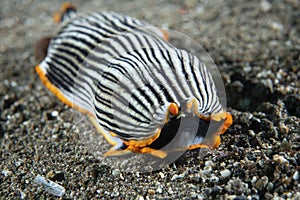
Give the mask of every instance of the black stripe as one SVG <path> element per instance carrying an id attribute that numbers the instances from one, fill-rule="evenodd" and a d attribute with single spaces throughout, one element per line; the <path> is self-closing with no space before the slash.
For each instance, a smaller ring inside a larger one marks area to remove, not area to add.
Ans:
<path id="1" fill-rule="evenodd" d="M 97 90 L 98 89 L 102 92 L 109 95 L 112 95 L 113 91 L 114 92 L 112 88 L 109 88 L 101 83 L 102 82 L 95 82 L 97 86 Z M 98 80 L 93 80 L 96 81 Z"/>
<path id="2" fill-rule="evenodd" d="M 116 35 L 116 33 L 109 30 L 102 25 L 105 24 L 108 26 L 110 26 L 110 25 L 104 22 L 100 22 L 103 24 L 100 24 L 99 19 L 100 18 L 97 18 L 93 15 L 89 15 L 89 18 L 85 18 L 86 22 L 87 23 L 93 27 L 95 27 L 99 29 L 99 30 L 103 30 L 103 32 L 107 33 L 105 34 L 101 32 L 101 35 L 106 38 L 110 38 L 111 36 Z M 92 21 L 91 19 L 92 18 L 96 21 Z"/>
<path id="3" fill-rule="evenodd" d="M 158 101 L 160 105 L 164 105 L 164 103 L 161 97 L 153 87 L 153 85 L 152 87 L 149 83 L 148 87 L 151 91 L 152 93 Z"/>
<path id="4" fill-rule="evenodd" d="M 66 74 L 60 69 L 58 68 L 53 64 L 49 62 L 46 62 L 49 67 L 49 70 L 46 72 L 48 72 L 50 77 L 54 77 L 53 78 L 60 89 L 61 87 L 65 90 L 69 92 L 71 92 L 71 89 L 70 89 L 74 83 L 74 81 Z"/>
<path id="5" fill-rule="evenodd" d="M 94 108 L 96 109 L 97 113 L 102 114 L 106 116 L 111 119 L 115 119 L 114 118 L 113 114 L 112 114 L 101 109 L 95 105 Z M 117 127 L 118 127 L 118 125 L 111 122 L 107 122 L 110 126 Z M 99 115 L 96 116 L 101 117 Z"/>
<path id="6" fill-rule="evenodd" d="M 204 72 L 206 72 L 204 66 L 199 66 L 200 68 L 200 73 L 202 78 L 202 82 L 201 80 L 203 87 L 204 85 L 204 89 L 207 96 L 206 99 L 203 99 L 204 107 L 203 105 L 203 110 L 207 110 L 207 108 L 209 105 L 209 101 L 210 97 L 208 91 L 207 84 L 209 83 L 207 79 L 206 73 Z"/>
<path id="7" fill-rule="evenodd" d="M 134 111 L 141 116 L 147 120 L 147 121 L 142 120 L 140 117 L 137 117 L 130 114 L 130 117 L 135 120 L 142 123 L 148 123 L 152 120 L 150 119 L 146 116 L 134 106 L 130 103 L 129 103 L 128 107 L 132 110 Z"/>
<path id="8" fill-rule="evenodd" d="M 138 97 L 134 94 L 132 94 L 131 97 L 135 99 L 149 114 L 150 112 L 150 111 L 148 107 L 138 98 L 140 97 Z M 145 118 L 149 121 L 150 121 L 150 119 L 140 111 L 135 108 L 130 102 L 129 104 L 129 108 L 130 108 L 135 112 L 139 114 L 141 116 Z"/>
<path id="9" fill-rule="evenodd" d="M 104 38 L 109 38 L 112 36 L 108 34 L 106 34 L 104 33 L 99 31 L 99 29 L 95 29 L 94 28 L 95 26 L 98 28 L 101 26 L 96 26 L 97 25 L 93 23 L 94 24 L 88 24 L 82 25 L 82 23 L 81 22 L 77 23 L 77 21 L 74 21 L 73 24 L 75 27 L 79 27 L 85 29 L 87 29 L 93 32 L 95 32 L 95 35 L 99 35 Z M 105 30 L 105 29 L 101 27 L 100 31 L 101 29 Z"/>
<path id="10" fill-rule="evenodd" d="M 174 100 L 169 93 L 166 88 L 162 85 L 160 85 L 161 92 L 162 90 L 164 94 L 164 95 L 166 98 L 168 102 L 174 102 Z"/>
<path id="11" fill-rule="evenodd" d="M 65 33 L 68 35 L 71 34 L 77 35 L 81 34 L 87 36 L 91 39 L 95 41 L 98 44 L 100 44 L 102 41 L 98 38 L 95 36 L 89 33 L 85 32 L 81 30 L 75 29 L 78 27 L 74 26 L 75 30 L 65 30 Z M 63 36 L 61 37 L 64 37 L 63 32 L 64 34 L 64 31 L 63 31 L 60 33 L 58 34 Z"/>
<path id="12" fill-rule="evenodd" d="M 103 98 L 99 93 L 95 93 L 94 96 L 95 94 L 95 99 L 102 104 L 109 108 L 111 108 L 111 101 L 108 100 Z"/>
<path id="13" fill-rule="evenodd" d="M 85 79 L 81 77 L 84 77 L 82 76 L 88 77 L 93 80 L 93 77 L 89 75 L 89 74 L 82 70 L 79 71 L 79 67 L 71 60 L 69 58 L 65 57 L 65 54 L 61 54 L 53 53 L 54 56 L 50 58 L 53 60 L 57 60 L 56 57 L 62 60 L 63 60 L 68 63 L 68 65 L 64 65 L 63 63 L 59 61 L 61 66 L 67 68 L 65 69 L 70 69 L 68 66 L 73 66 L 76 66 L 77 70 L 76 74 L 71 70 L 70 71 L 74 77 L 74 80 L 76 77 L 77 81 L 76 82 L 78 87 L 85 89 L 82 85 L 78 84 L 81 82 L 84 82 L 89 85 L 89 86 L 93 91 L 93 89 L 89 82 L 85 81 Z M 80 71 L 80 77 L 78 74 Z M 71 86 L 75 87 L 74 85 Z M 75 80 L 74 81 L 75 83 Z"/>
<path id="14" fill-rule="evenodd" d="M 98 63 L 105 65 L 109 64 L 108 63 L 105 59 L 102 58 L 100 59 L 97 57 L 95 55 L 92 51 L 88 52 L 79 48 L 76 46 L 72 44 L 67 43 L 63 43 L 62 46 L 57 47 L 56 49 L 58 52 L 65 53 L 74 58 L 79 62 L 77 63 L 85 63 L 85 59 L 86 61 L 90 60 L 95 61 Z M 90 63 L 86 63 L 88 64 L 88 67 L 85 67 L 91 69 L 97 72 L 98 73 L 102 73 L 101 68 L 97 67 Z M 75 54 L 74 49 L 77 49 L 78 53 L 77 51 Z M 74 64 L 74 66 L 75 66 L 79 64 Z M 80 53 L 82 52 L 83 54 Z M 64 47 L 66 48 L 63 48 Z M 83 57 L 85 58 L 82 58 Z"/>
<path id="15" fill-rule="evenodd" d="M 154 103 L 150 97 L 144 92 L 142 88 L 138 88 L 138 92 L 142 95 L 140 96 L 143 96 L 150 105 L 151 106 L 155 105 L 154 104 Z M 147 84 L 144 86 L 149 87 L 147 86 L 151 84 Z M 148 108 L 145 110 L 148 110 L 150 112 Z"/>
<path id="16" fill-rule="evenodd" d="M 180 57 L 182 64 L 182 68 L 185 69 L 185 67 L 191 67 L 190 68 L 190 69 L 192 76 L 193 79 L 190 81 L 194 81 L 196 84 L 196 86 L 198 90 L 198 95 L 199 93 L 201 97 L 202 98 L 198 100 L 203 102 L 203 98 L 204 98 L 202 93 L 201 92 L 200 86 L 199 86 L 197 77 L 196 76 L 195 72 L 193 68 L 194 67 L 200 67 L 198 66 L 192 66 L 190 65 L 186 66 L 184 63 L 183 59 L 183 55 L 181 51 L 180 52 Z"/>
<path id="17" fill-rule="evenodd" d="M 64 53 L 68 54 L 72 57 L 76 59 L 79 63 L 81 63 L 85 60 L 79 56 L 77 56 L 79 55 L 69 49 L 63 48 L 61 47 L 63 46 L 60 46 L 55 49 L 62 54 Z"/>
<path id="18" fill-rule="evenodd" d="M 69 39 L 73 41 L 71 42 L 81 43 L 86 44 L 84 45 L 88 46 L 89 49 L 91 49 L 95 48 L 95 45 L 89 42 L 85 39 L 77 36 L 69 35 L 64 35 L 60 37 L 56 37 L 59 38 L 60 38 L 64 40 Z M 70 43 L 69 41 L 67 42 L 65 40 L 65 43 Z"/>
<path id="19" fill-rule="evenodd" d="M 114 83 L 118 84 L 120 82 L 118 78 L 113 74 L 109 72 L 103 72 L 101 78 L 104 78 Z"/>
<path id="20" fill-rule="evenodd" d="M 65 90 L 69 92 L 71 92 L 70 88 L 65 85 L 62 83 L 61 82 L 58 78 L 56 74 L 52 71 L 48 71 L 46 75 L 46 76 L 51 83 L 55 85 L 55 86 L 59 88 L 63 88 Z"/>
<path id="21" fill-rule="evenodd" d="M 53 52 L 51 58 L 52 59 L 56 57 L 62 60 L 63 60 L 68 63 L 68 65 L 72 67 L 77 71 L 79 70 L 79 68 L 73 61 L 63 55 L 66 55 L 58 52 Z M 70 71 L 72 71 L 71 68 Z M 75 74 L 74 76 L 76 76 Z"/>
<path id="22" fill-rule="evenodd" d="M 76 73 L 72 70 L 68 67 L 70 66 L 68 66 L 62 62 L 61 63 L 62 59 L 64 61 L 66 60 L 58 57 L 58 56 L 55 56 L 51 57 L 51 60 L 61 66 L 69 72 L 70 72 L 73 77 L 76 77 Z M 58 58 L 61 60 L 56 59 Z"/>
<path id="23" fill-rule="evenodd" d="M 140 69 L 137 63 L 134 61 L 133 60 L 124 58 L 125 59 L 119 59 L 122 60 L 122 61 L 127 63 L 134 68 L 140 77 L 141 80 L 147 80 L 142 74 L 142 73 L 137 70 Z M 155 105 L 154 104 L 152 100 L 150 100 L 150 97 L 145 93 L 141 91 L 141 87 L 145 86 L 144 85 L 142 86 L 136 85 L 138 84 L 134 81 L 133 81 L 135 77 L 131 77 L 130 79 L 134 85 L 140 93 L 140 95 L 144 95 L 143 96 L 151 105 Z M 143 104 L 142 105 L 144 108 L 145 109 L 150 113 L 149 108 L 145 107 L 147 106 Z M 131 54 L 128 55 L 131 55 L 137 59 L 138 61 L 139 59 L 137 57 Z M 135 66 L 134 65 L 137 66 L 138 67 L 133 67 Z M 133 66 L 132 63 L 134 64 Z M 131 90 L 130 92 L 132 92 Z"/>

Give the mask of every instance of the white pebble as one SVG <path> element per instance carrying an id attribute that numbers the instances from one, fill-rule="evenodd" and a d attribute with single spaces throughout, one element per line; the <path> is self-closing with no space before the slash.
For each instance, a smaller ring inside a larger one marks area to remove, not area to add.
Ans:
<path id="1" fill-rule="evenodd" d="M 160 177 L 163 179 L 165 177 L 164 173 L 160 172 L 159 173 Z"/>
<path id="2" fill-rule="evenodd" d="M 171 178 L 171 182 L 172 181 L 178 178 L 178 175 L 176 174 L 172 176 L 174 177 Z"/>
<path id="3" fill-rule="evenodd" d="M 158 187 L 156 190 L 157 193 L 162 194 L 162 192 L 163 192 L 161 187 Z"/>
<path id="4" fill-rule="evenodd" d="M 254 183 L 257 181 L 257 177 L 255 176 L 253 176 L 251 182 Z"/>
<path id="5" fill-rule="evenodd" d="M 264 12 L 268 12 L 271 8 L 272 6 L 268 1 L 264 0 L 262 0 L 260 3 L 261 10 Z"/>
<path id="6" fill-rule="evenodd" d="M 144 197 L 140 195 L 138 195 L 136 199 L 137 200 L 144 200 Z"/>
<path id="7" fill-rule="evenodd" d="M 219 181 L 219 178 L 217 176 L 213 175 L 209 178 L 210 183 L 211 182 L 215 182 L 215 183 Z"/>
<path id="8" fill-rule="evenodd" d="M 19 190 L 20 194 L 20 198 L 23 199 L 27 198 L 26 197 L 26 195 L 23 191 Z"/>
<path id="9" fill-rule="evenodd" d="M 51 114 L 52 117 L 57 117 L 59 113 L 57 112 L 59 111 L 52 111 Z"/>
<path id="10" fill-rule="evenodd" d="M 212 173 L 212 169 L 210 168 L 211 169 L 206 169 L 202 170 L 202 174 L 206 176 L 208 176 Z"/>
<path id="11" fill-rule="evenodd" d="M 209 160 L 210 161 L 205 161 L 205 166 L 212 166 L 213 164 L 213 162 Z"/>
<path id="12" fill-rule="evenodd" d="M 174 193 L 171 187 L 168 188 L 168 193 L 172 195 Z"/>
<path id="13" fill-rule="evenodd" d="M 271 23 L 271 27 L 276 31 L 283 31 L 284 27 L 281 23 L 273 21 Z"/>
<path id="14" fill-rule="evenodd" d="M 255 132 L 252 130 L 248 130 L 248 134 L 253 137 L 255 136 Z"/>
<path id="15" fill-rule="evenodd" d="M 12 175 L 13 174 L 12 171 L 8 170 L 4 170 L 3 169 L 2 174 L 7 177 L 8 176 Z"/>
<path id="16" fill-rule="evenodd" d="M 293 175 L 293 179 L 296 181 L 299 180 L 299 171 L 296 171 Z"/>
<path id="17" fill-rule="evenodd" d="M 230 170 L 226 169 L 220 172 L 220 173 L 223 178 L 229 177 L 231 174 Z"/>
<path id="18" fill-rule="evenodd" d="M 17 85 L 18 84 L 14 81 L 11 82 L 11 87 L 16 87 Z"/>
<path id="19" fill-rule="evenodd" d="M 120 173 L 121 173 L 119 169 L 113 169 L 112 171 L 112 175 L 115 177 L 120 177 Z"/>

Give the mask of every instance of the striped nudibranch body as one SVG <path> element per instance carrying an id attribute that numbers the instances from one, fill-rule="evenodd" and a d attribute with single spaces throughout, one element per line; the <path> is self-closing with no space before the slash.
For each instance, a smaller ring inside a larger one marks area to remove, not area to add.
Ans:
<path id="1" fill-rule="evenodd" d="M 220 135 L 231 125 L 231 115 L 225 112 L 219 101 L 215 85 L 210 73 L 205 66 L 197 57 L 186 51 L 178 49 L 167 42 L 167 33 L 157 28 L 150 28 L 149 24 L 124 15 L 111 12 L 98 12 L 81 15 L 77 15 L 73 6 L 66 4 L 63 9 L 63 13 L 57 17 L 62 22 L 57 35 L 50 40 L 46 56 L 35 69 L 44 83 L 59 99 L 68 105 L 90 116 L 93 123 L 104 136 L 114 147 L 105 155 L 114 155 L 129 151 L 141 153 L 151 153 L 160 157 L 166 156 L 158 150 L 167 142 L 165 138 L 173 138 L 175 133 L 170 124 L 188 116 L 204 121 L 221 121 L 220 126 L 212 140 L 206 144 L 204 140 L 205 134 L 197 134 L 195 142 L 190 145 L 190 149 L 202 147 L 217 147 L 220 142 Z"/>

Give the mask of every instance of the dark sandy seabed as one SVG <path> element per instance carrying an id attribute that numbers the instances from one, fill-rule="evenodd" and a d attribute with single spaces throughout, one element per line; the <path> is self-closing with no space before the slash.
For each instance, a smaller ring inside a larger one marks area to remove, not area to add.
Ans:
<path id="1" fill-rule="evenodd" d="M 142 173 L 126 173 L 102 164 L 87 151 L 81 141 L 72 120 L 72 111 L 48 92 L 34 72 L 34 66 L 38 63 L 34 58 L 34 45 L 38 38 L 55 33 L 56 27 L 52 20 L 52 14 L 59 9 L 63 1 L 36 1 L 32 0 L 16 1 L 0 1 L 0 4 L 0 139 L 1 148 L 0 153 L 0 199 L 111 199 L 276 199 L 299 199 L 300 193 L 299 167 L 300 163 L 299 145 L 300 119 L 300 2 L 296 0 L 268 1 L 154 1 L 74 1 L 80 12 L 110 10 L 120 12 L 147 21 L 154 25 L 170 28 L 186 34 L 200 43 L 208 51 L 220 70 L 226 87 L 228 110 L 233 116 L 234 124 L 222 137 L 222 143 L 218 149 L 211 151 L 204 157 L 199 156 L 199 151 L 188 152 L 177 161 L 156 172 Z M 39 174 L 63 186 L 66 191 L 62 197 L 55 197 L 32 181 Z"/>

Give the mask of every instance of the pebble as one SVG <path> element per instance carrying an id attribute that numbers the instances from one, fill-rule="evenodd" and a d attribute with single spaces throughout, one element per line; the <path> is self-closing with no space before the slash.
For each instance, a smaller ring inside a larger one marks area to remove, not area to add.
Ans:
<path id="1" fill-rule="evenodd" d="M 205 166 L 212 166 L 214 164 L 213 161 L 209 160 L 210 161 L 205 161 Z"/>
<path id="2" fill-rule="evenodd" d="M 255 176 L 253 176 L 251 182 L 254 183 L 257 181 L 257 177 Z"/>
<path id="3" fill-rule="evenodd" d="M 120 177 L 120 170 L 118 169 L 113 169 L 112 171 L 112 175 L 115 177 Z"/>
<path id="4" fill-rule="evenodd" d="M 248 130 L 248 134 L 253 137 L 255 136 L 255 132 L 252 130 Z"/>
<path id="5" fill-rule="evenodd" d="M 172 181 L 178 178 L 179 176 L 176 174 L 172 176 L 171 181 Z"/>
<path id="6" fill-rule="evenodd" d="M 234 191 L 238 193 L 246 193 L 244 192 L 248 190 L 248 184 L 244 183 L 241 179 L 237 178 L 234 178 L 228 181 L 226 186 L 225 187 L 226 190 L 229 191 Z"/>
<path id="7" fill-rule="evenodd" d="M 163 191 L 161 187 L 158 187 L 156 190 L 157 193 L 162 194 Z"/>
<path id="8" fill-rule="evenodd" d="M 51 113 L 47 113 L 47 118 L 48 120 L 52 120 L 58 117 L 59 114 L 58 111 L 54 110 L 56 111 L 52 111 Z"/>
<path id="9" fill-rule="evenodd" d="M 225 161 L 224 163 L 223 161 L 220 165 L 220 167 L 225 167 L 226 165 Z"/>
<path id="10" fill-rule="evenodd" d="M 20 198 L 22 199 L 26 199 L 26 195 L 23 191 L 19 190 L 20 194 Z"/>
<path id="11" fill-rule="evenodd" d="M 185 174 L 183 173 L 182 173 L 178 175 L 177 174 L 173 175 L 173 178 L 172 176 L 171 181 L 176 180 L 174 179 L 179 179 L 184 178 Z"/>
<path id="12" fill-rule="evenodd" d="M 266 187 L 268 191 L 272 191 L 272 190 L 274 186 L 272 182 L 269 182 Z"/>
<path id="13" fill-rule="evenodd" d="M 274 199 L 272 194 L 271 194 L 267 192 L 267 194 L 266 192 L 264 196 L 265 198 L 266 199 Z"/>
<path id="14" fill-rule="evenodd" d="M 174 193 L 171 187 L 168 188 L 168 193 L 171 195 Z"/>
<path id="15" fill-rule="evenodd" d="M 137 200 L 144 200 L 144 197 L 140 195 L 138 195 L 136 199 Z"/>
<path id="16" fill-rule="evenodd" d="M 59 113 L 59 112 L 55 110 L 56 111 L 52 111 L 51 113 L 52 117 L 57 117 Z"/>
<path id="17" fill-rule="evenodd" d="M 295 171 L 294 175 L 293 173 L 293 178 L 295 181 L 299 180 L 299 171 Z"/>
<path id="18" fill-rule="evenodd" d="M 113 190 L 113 191 L 110 196 L 113 197 L 118 197 L 120 194 L 121 193 L 117 190 L 119 190 L 116 186 Z"/>
<path id="19" fill-rule="evenodd" d="M 165 177 L 164 173 L 160 172 L 159 173 L 160 177 L 163 179 Z"/>
<path id="20" fill-rule="evenodd" d="M 271 3 L 265 0 L 262 0 L 260 3 L 261 10 L 264 12 L 268 12 L 272 7 Z"/>
<path id="21" fill-rule="evenodd" d="M 8 176 L 12 175 L 14 173 L 12 171 L 8 170 L 2 170 L 2 174 L 7 177 Z"/>
<path id="22" fill-rule="evenodd" d="M 231 175 L 231 171 L 227 169 L 224 170 L 220 172 L 220 173 L 223 178 L 229 177 Z"/>
<path id="23" fill-rule="evenodd" d="M 217 176 L 213 175 L 209 178 L 210 183 L 211 182 L 214 182 L 215 183 L 219 181 L 219 178 Z"/>
<path id="24" fill-rule="evenodd" d="M 151 189 L 148 189 L 148 194 L 153 195 L 155 194 L 155 190 Z"/>
<path id="25" fill-rule="evenodd" d="M 265 176 L 261 177 L 255 184 L 255 187 L 259 190 L 260 190 L 264 189 L 267 185 L 269 181 L 267 176 Z"/>
<path id="26" fill-rule="evenodd" d="M 276 31 L 281 31 L 285 28 L 284 27 L 281 23 L 273 21 L 271 23 L 271 27 Z"/>
<path id="27" fill-rule="evenodd" d="M 275 154 L 274 156 L 273 154 L 273 159 L 275 162 L 282 163 L 288 163 L 288 159 L 287 161 L 284 157 L 277 154 Z"/>
<path id="28" fill-rule="evenodd" d="M 201 173 L 206 176 L 208 176 L 212 173 L 212 169 L 210 168 L 202 170 L 202 172 Z"/>

